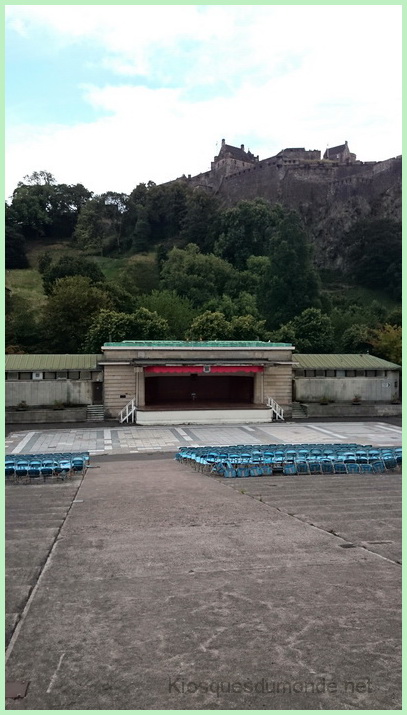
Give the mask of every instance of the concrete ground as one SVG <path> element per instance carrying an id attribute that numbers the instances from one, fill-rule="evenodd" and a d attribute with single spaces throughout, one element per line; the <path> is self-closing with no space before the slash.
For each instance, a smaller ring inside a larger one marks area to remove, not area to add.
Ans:
<path id="1" fill-rule="evenodd" d="M 25 699 L 7 701 L 7 709 L 142 709 L 311 709 L 401 709 L 400 682 L 400 505 L 401 475 L 274 477 L 220 481 L 166 458 L 127 457 L 94 458 L 82 483 L 7 487 L 9 548 L 7 565 L 11 612 L 21 612 L 25 585 L 33 587 L 7 651 L 7 681 L 30 681 Z"/>
<path id="2" fill-rule="evenodd" d="M 54 426 L 48 429 L 39 425 L 31 427 L 27 426 L 21 431 L 14 425 L 7 427 L 6 452 L 12 454 L 20 454 L 40 452 L 63 452 L 75 450 L 87 450 L 93 455 L 109 454 L 120 455 L 127 453 L 140 454 L 147 452 L 174 451 L 181 446 L 204 445 L 262 444 L 291 442 L 296 443 L 306 442 L 339 443 L 354 442 L 379 446 L 396 446 L 401 444 L 401 424 L 399 418 L 377 421 L 364 420 L 352 421 L 315 421 L 277 422 L 254 425 L 197 425 L 165 427 L 142 427 L 135 425 L 102 424 L 98 426 Z"/>

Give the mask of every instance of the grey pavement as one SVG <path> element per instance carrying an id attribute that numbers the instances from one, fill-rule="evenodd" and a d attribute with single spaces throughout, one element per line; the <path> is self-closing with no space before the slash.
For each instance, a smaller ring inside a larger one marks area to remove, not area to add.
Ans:
<path id="1" fill-rule="evenodd" d="M 28 530 L 13 533 L 21 548 L 12 550 L 8 563 L 11 583 L 18 570 L 18 554 L 36 538 L 42 557 L 32 556 L 43 564 L 51 536 L 52 547 L 7 650 L 7 681 L 30 681 L 25 699 L 7 701 L 7 709 L 67 710 L 72 709 L 311 709 L 401 709 L 400 682 L 401 661 L 399 532 L 401 475 L 347 475 L 343 477 L 271 477 L 259 479 L 222 480 L 204 475 L 170 459 L 142 459 L 138 455 L 133 459 L 94 459 L 78 489 L 62 491 L 67 485 L 7 486 L 10 533 L 21 524 L 21 510 L 27 511 Z M 56 523 L 39 532 L 41 498 L 54 513 L 60 508 Z M 26 496 L 36 491 L 32 508 Z M 28 569 L 29 556 L 19 566 Z M 57 535 L 47 532 L 57 527 Z"/>
<path id="2" fill-rule="evenodd" d="M 40 425 L 33 429 L 22 431 L 10 431 L 6 438 L 6 452 L 12 454 L 64 452 L 81 450 L 88 451 L 93 455 L 153 452 L 157 451 L 174 452 L 181 446 L 252 444 L 319 442 L 324 443 L 339 443 L 354 442 L 376 446 L 400 446 L 402 433 L 400 425 L 382 421 L 361 421 L 354 422 L 350 421 L 320 422 L 281 422 L 247 425 L 199 425 L 158 427 L 124 426 L 114 425 L 95 427 L 71 427 L 63 429 L 42 429 Z"/>
<path id="3" fill-rule="evenodd" d="M 5 553 L 7 578 L 6 583 L 6 646 L 19 621 L 31 593 L 36 584 L 66 517 L 79 486 L 80 478 L 56 485 L 50 484 L 30 485 L 26 488 L 21 484 L 14 488 L 6 487 L 6 504 L 7 520 L 5 533 L 6 541 L 6 549 Z"/>

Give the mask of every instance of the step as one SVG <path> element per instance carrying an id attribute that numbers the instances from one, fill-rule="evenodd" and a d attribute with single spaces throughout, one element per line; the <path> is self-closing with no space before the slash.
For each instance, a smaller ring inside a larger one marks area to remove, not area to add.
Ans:
<path id="1" fill-rule="evenodd" d="M 87 413 L 86 417 L 87 421 L 104 421 L 104 405 L 87 405 Z"/>
<path id="2" fill-rule="evenodd" d="M 305 407 L 300 403 L 295 402 L 297 403 L 293 403 L 292 408 L 292 419 L 303 419 L 307 417 L 307 412 Z"/>

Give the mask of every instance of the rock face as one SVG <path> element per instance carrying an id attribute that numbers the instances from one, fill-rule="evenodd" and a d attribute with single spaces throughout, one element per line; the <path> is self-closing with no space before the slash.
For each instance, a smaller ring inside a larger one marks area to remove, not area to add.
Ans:
<path id="1" fill-rule="evenodd" d="M 193 177 L 181 177 L 191 186 L 204 189 L 217 195 L 225 205 L 231 206 L 243 199 L 261 198 L 299 211 L 315 246 L 315 261 L 318 267 L 342 269 L 341 237 L 357 220 L 364 218 L 390 218 L 401 223 L 401 201 L 402 161 L 401 156 L 378 162 L 361 162 L 356 160 L 356 155 L 349 152 L 347 142 L 335 148 L 335 160 L 321 159 L 319 150 L 284 149 L 275 156 L 260 161 L 249 152 L 225 144 L 223 139 L 221 149 L 211 166 L 211 170 Z"/>

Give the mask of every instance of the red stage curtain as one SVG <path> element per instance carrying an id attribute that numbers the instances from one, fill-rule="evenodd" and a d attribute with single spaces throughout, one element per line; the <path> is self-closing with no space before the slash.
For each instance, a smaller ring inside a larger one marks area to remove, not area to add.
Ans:
<path id="1" fill-rule="evenodd" d="M 236 372 L 253 373 L 262 372 L 264 368 L 261 366 L 240 366 L 232 365 L 234 366 L 222 365 L 218 366 L 212 365 L 210 367 L 210 372 L 204 372 L 203 365 L 192 365 L 188 366 L 184 365 L 182 366 L 148 366 L 144 368 L 145 373 L 175 374 L 190 373 L 202 373 L 206 374 L 223 373 L 238 373 Z"/>

